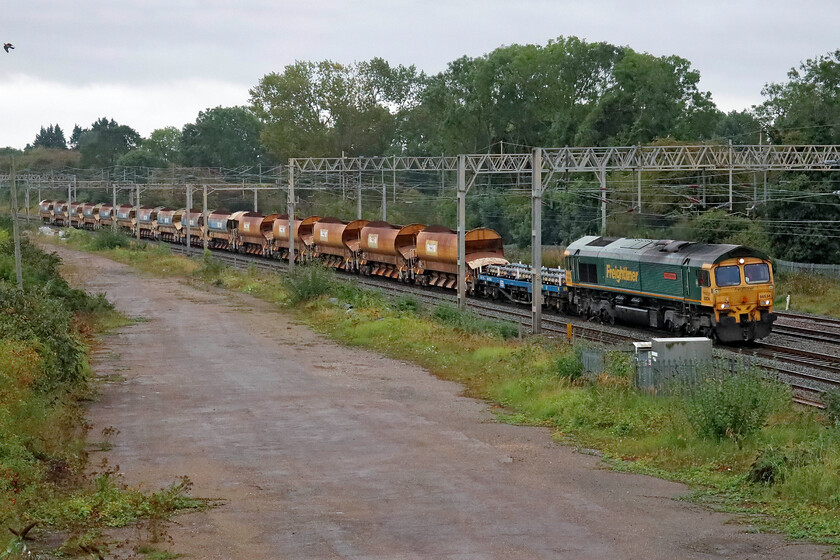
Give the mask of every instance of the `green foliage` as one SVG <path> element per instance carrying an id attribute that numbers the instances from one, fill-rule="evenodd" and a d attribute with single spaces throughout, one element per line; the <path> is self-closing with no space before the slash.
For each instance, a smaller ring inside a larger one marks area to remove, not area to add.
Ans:
<path id="1" fill-rule="evenodd" d="M 181 162 L 182 131 L 171 126 L 154 130 L 147 139 L 143 139 L 138 148 L 132 150 L 121 156 L 117 162 L 118 167 L 156 167 L 161 168 L 171 164 L 176 164 Z"/>
<path id="2" fill-rule="evenodd" d="M 111 231 L 107 230 L 103 230 L 94 235 L 91 240 L 91 249 L 96 250 L 103 250 L 112 249 L 120 247 L 130 247 L 133 239 L 124 233 Z"/>
<path id="3" fill-rule="evenodd" d="M 457 307 L 446 304 L 440 304 L 433 310 L 432 315 L 435 319 L 452 326 L 461 331 L 472 334 L 487 334 L 504 339 L 515 337 L 519 332 L 518 327 L 514 324 L 506 321 L 498 320 L 490 320 L 482 318 L 469 311 L 460 311 Z"/>
<path id="4" fill-rule="evenodd" d="M 759 144 L 761 139 L 760 132 L 762 129 L 761 124 L 754 114 L 746 110 L 741 111 L 731 111 L 723 116 L 717 125 L 716 136 L 720 138 L 729 139 L 736 145 L 755 145 Z"/>
<path id="5" fill-rule="evenodd" d="M 180 141 L 180 150 L 184 165 L 191 167 L 220 167 L 233 168 L 256 165 L 263 162 L 263 154 L 260 142 L 261 123 L 252 111 L 244 107 L 220 107 L 200 111 L 195 123 L 184 125 Z"/>
<path id="6" fill-rule="evenodd" d="M 418 301 L 412 296 L 401 296 L 394 301 L 394 308 L 398 311 L 404 313 L 412 314 L 418 312 L 420 308 Z"/>
<path id="7" fill-rule="evenodd" d="M 384 60 L 376 58 L 368 62 L 345 65 L 326 60 L 318 63 L 300 61 L 286 67 L 282 74 L 272 73 L 263 77 L 258 85 L 251 90 L 251 104 L 258 117 L 267 123 L 262 136 L 263 142 L 279 159 L 303 153 L 314 155 L 383 155 L 389 148 L 398 146 L 397 133 L 402 117 L 414 101 L 421 78 L 413 67 L 392 67 Z"/>
<path id="8" fill-rule="evenodd" d="M 58 149 L 67 150 L 67 143 L 63 132 L 58 124 L 53 125 L 51 124 L 46 128 L 42 126 L 32 145 L 33 148 L 39 148 Z"/>
<path id="9" fill-rule="evenodd" d="M 683 403 L 685 414 L 698 435 L 715 440 L 729 439 L 740 441 L 757 433 L 764 425 L 769 415 L 783 408 L 791 399 L 789 387 L 763 378 L 759 373 L 751 370 L 744 370 L 735 374 L 715 372 L 711 372 L 703 378 L 697 386 L 687 387 Z"/>
<path id="10" fill-rule="evenodd" d="M 352 282 L 334 282 L 329 291 L 334 296 L 341 302 L 355 308 L 378 308 L 387 306 L 387 299 L 382 293 L 376 290 L 365 289 Z"/>
<path id="11" fill-rule="evenodd" d="M 783 480 L 790 462 L 784 450 L 771 446 L 760 451 L 756 459 L 751 466 L 746 478 L 750 483 L 765 484 L 772 484 Z"/>
<path id="12" fill-rule="evenodd" d="M 761 223 L 746 217 L 729 213 L 723 210 L 715 209 L 701 214 L 688 225 L 688 237 L 695 241 L 714 244 L 718 243 L 741 244 L 770 253 L 770 242 Z"/>
<path id="13" fill-rule="evenodd" d="M 92 124 L 90 129 L 82 130 L 78 138 L 78 145 L 81 156 L 81 165 L 85 167 L 109 167 L 115 164 L 118 158 L 138 146 L 141 139 L 140 135 L 131 127 L 124 125 L 120 125 L 112 119 L 100 118 Z"/>
<path id="14" fill-rule="evenodd" d="M 788 73 L 789 82 L 785 83 L 773 83 L 766 85 L 761 93 L 767 100 L 756 108 L 757 115 L 774 142 L 789 144 L 840 144 L 840 49 L 800 63 L 799 69 L 792 68 Z"/>
<path id="15" fill-rule="evenodd" d="M 334 287 L 334 272 L 319 263 L 297 265 L 292 274 L 287 275 L 283 283 L 289 293 L 289 301 L 292 305 L 312 300 L 328 293 Z"/>
<path id="16" fill-rule="evenodd" d="M 797 262 L 840 263 L 840 244 L 834 231 L 825 224 L 840 220 L 840 200 L 831 193 L 838 189 L 829 178 L 817 183 L 804 174 L 790 177 L 785 186 L 791 194 L 772 200 L 767 206 L 768 234 L 776 257 Z"/>
<path id="17" fill-rule="evenodd" d="M 0 312 L 0 340 L 26 342 L 35 345 L 43 362 L 44 375 L 40 382 L 42 390 L 51 390 L 62 384 L 73 384 L 82 379 L 86 372 L 85 348 L 73 332 L 71 313 L 61 300 L 50 297 L 45 290 L 22 291 L 7 284 L 0 284 L 0 299 L 3 303 L 3 308 Z"/>
<path id="18" fill-rule="evenodd" d="M 226 265 L 220 260 L 214 257 L 209 249 L 205 249 L 201 258 L 201 267 L 194 272 L 197 276 L 203 277 L 207 279 L 217 277 L 226 269 Z"/>
<path id="19" fill-rule="evenodd" d="M 825 408 L 825 412 L 830 421 L 836 425 L 840 423 L 840 389 L 833 389 L 822 394 L 822 398 Z"/>
<path id="20" fill-rule="evenodd" d="M 556 371 L 558 375 L 571 381 L 580 378 L 583 372 L 583 364 L 580 358 L 580 351 L 571 351 L 560 355 L 556 361 Z"/>

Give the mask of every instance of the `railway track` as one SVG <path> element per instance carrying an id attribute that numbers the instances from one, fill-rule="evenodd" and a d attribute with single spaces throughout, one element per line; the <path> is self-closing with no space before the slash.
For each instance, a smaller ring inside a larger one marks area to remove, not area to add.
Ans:
<path id="1" fill-rule="evenodd" d="M 777 312 L 778 318 L 773 327 L 773 332 L 801 339 L 830 344 L 840 344 L 840 320 L 824 317 L 819 317 L 782 312 Z"/>
<path id="2" fill-rule="evenodd" d="M 820 395 L 829 390 L 840 388 L 840 357 L 785 346 L 757 343 L 751 347 L 740 348 L 722 347 L 723 350 L 770 361 L 773 365 L 761 364 L 761 368 L 769 371 L 793 388 L 795 400 L 805 405 L 823 407 Z M 601 325 L 592 325 L 578 318 L 556 317 L 543 314 L 542 331 L 550 335 L 582 339 L 608 344 L 627 344 L 645 337 L 608 331 Z M 840 344 L 840 320 L 784 313 L 780 313 L 781 325 L 778 321 L 773 331 L 804 339 Z M 395 295 L 409 296 L 427 305 L 457 304 L 456 296 L 440 289 L 396 283 L 377 277 L 337 274 L 335 278 Z M 530 330 L 531 314 L 527 310 L 482 300 L 472 299 L 467 302 L 467 308 L 480 317 L 511 322 L 518 325 L 522 332 Z M 289 268 L 285 262 L 256 256 L 213 251 L 213 258 L 239 269 L 253 268 L 270 272 L 285 272 Z M 203 248 L 169 244 L 172 253 L 194 257 L 203 255 Z M 813 326 L 799 326 L 796 322 L 806 321 L 825 327 L 825 331 L 814 331 Z M 806 370 L 795 369 L 781 365 L 782 363 Z M 814 369 L 827 374 L 813 373 Z"/>

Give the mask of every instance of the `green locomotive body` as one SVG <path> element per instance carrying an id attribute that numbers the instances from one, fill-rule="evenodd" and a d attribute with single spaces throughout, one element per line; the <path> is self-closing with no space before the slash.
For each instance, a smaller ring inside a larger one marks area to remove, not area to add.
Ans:
<path id="1" fill-rule="evenodd" d="M 773 275 L 768 257 L 760 252 L 741 245 L 706 244 L 681 241 L 614 238 L 586 236 L 570 244 L 565 253 L 566 284 L 568 289 L 568 304 L 571 311 L 611 322 L 618 320 L 689 334 L 698 334 L 715 337 L 724 342 L 734 342 L 762 338 L 770 333 L 775 316 L 772 312 L 773 298 Z"/>

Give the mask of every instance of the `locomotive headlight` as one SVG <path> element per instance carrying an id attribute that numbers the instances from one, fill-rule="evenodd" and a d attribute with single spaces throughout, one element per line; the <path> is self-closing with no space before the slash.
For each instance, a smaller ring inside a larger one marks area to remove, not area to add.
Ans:
<path id="1" fill-rule="evenodd" d="M 729 308 L 729 304 L 727 303 L 720 303 L 719 305 L 720 309 L 725 309 Z"/>

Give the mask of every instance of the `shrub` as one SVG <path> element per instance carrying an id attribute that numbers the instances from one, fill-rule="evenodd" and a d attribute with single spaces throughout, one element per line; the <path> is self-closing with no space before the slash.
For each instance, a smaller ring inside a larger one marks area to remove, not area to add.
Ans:
<path id="1" fill-rule="evenodd" d="M 122 233 L 105 230 L 107 231 L 102 231 L 92 237 L 90 244 L 91 249 L 96 250 L 103 250 L 112 249 L 120 247 L 129 247 L 132 241 L 129 237 Z"/>
<path id="2" fill-rule="evenodd" d="M 226 265 L 220 260 L 214 257 L 209 249 L 205 249 L 201 258 L 201 267 L 195 271 L 195 274 L 201 277 L 208 278 L 219 276 L 225 269 Z"/>
<path id="3" fill-rule="evenodd" d="M 328 293 L 334 284 L 334 273 L 329 269 L 322 265 L 317 263 L 305 264 L 296 266 L 293 273 L 288 275 L 284 280 L 284 284 L 289 294 L 289 300 L 291 304 L 295 304 L 311 300 Z"/>
<path id="4" fill-rule="evenodd" d="M 82 343 L 74 334 L 72 326 L 72 315 L 62 301 L 49 296 L 46 290 L 22 291 L 10 286 L 0 283 L 0 299 L 3 303 L 3 307 L 0 311 L 0 340 L 11 340 L 34 343 L 43 361 L 45 374 L 42 389 L 50 390 L 63 383 L 73 383 L 83 378 L 86 371 L 85 349 Z"/>
<path id="5" fill-rule="evenodd" d="M 419 310 L 419 304 L 416 299 L 410 296 L 404 296 L 397 298 L 394 303 L 394 307 L 398 312 L 410 314 L 415 313 Z"/>
<path id="6" fill-rule="evenodd" d="M 384 295 L 380 292 L 373 290 L 363 288 L 353 282 L 335 282 L 330 290 L 337 298 L 341 302 L 356 308 L 369 308 L 382 307 L 386 305 L 386 301 Z"/>
<path id="7" fill-rule="evenodd" d="M 572 381 L 580 378 L 583 372 L 583 364 L 580 358 L 579 351 L 575 350 L 566 353 L 559 356 L 556 361 L 556 371 L 559 376 L 567 378 Z"/>
<path id="8" fill-rule="evenodd" d="M 682 402 L 689 422 L 700 437 L 718 440 L 727 438 L 739 441 L 756 433 L 762 428 L 770 414 L 781 409 L 790 402 L 791 396 L 789 387 L 762 377 L 758 372 L 751 370 L 744 370 L 734 374 L 715 372 L 710 372 L 697 385 L 685 388 L 685 394 Z"/>
<path id="9" fill-rule="evenodd" d="M 840 424 L 840 389 L 833 389 L 823 394 L 822 398 L 825 405 L 825 412 L 831 422 L 835 424 Z"/>
<path id="10" fill-rule="evenodd" d="M 761 451 L 751 466 L 746 478 L 751 483 L 772 484 L 783 479 L 789 461 L 786 455 L 783 451 L 773 447 L 770 447 Z"/>
<path id="11" fill-rule="evenodd" d="M 457 329 L 470 334 L 488 334 L 502 338 L 511 338 L 517 335 L 519 331 L 516 325 L 507 321 L 483 319 L 471 312 L 467 311 L 460 311 L 457 307 L 446 304 L 441 304 L 435 308 L 432 314 L 434 318 Z"/>

